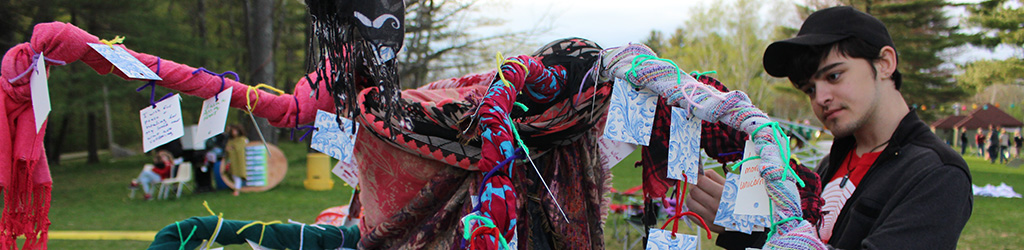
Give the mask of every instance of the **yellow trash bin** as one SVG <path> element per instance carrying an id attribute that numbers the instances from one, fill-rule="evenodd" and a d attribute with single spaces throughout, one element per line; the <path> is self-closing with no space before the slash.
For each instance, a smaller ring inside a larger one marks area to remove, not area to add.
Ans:
<path id="1" fill-rule="evenodd" d="M 315 190 L 317 191 L 332 190 L 334 182 L 331 177 L 331 159 L 328 155 L 321 153 L 307 153 L 307 178 L 304 182 L 304 187 L 309 190 Z"/>

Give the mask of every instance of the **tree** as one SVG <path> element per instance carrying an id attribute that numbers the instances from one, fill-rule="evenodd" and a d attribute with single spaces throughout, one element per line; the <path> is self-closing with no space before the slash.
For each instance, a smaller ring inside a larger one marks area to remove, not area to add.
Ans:
<path id="1" fill-rule="evenodd" d="M 976 90 L 980 90 L 994 84 L 1011 84 L 1020 85 L 1024 84 L 1024 60 L 1021 59 L 1020 52 L 1024 47 L 1024 30 L 1021 24 L 1024 23 L 1024 8 L 1019 7 L 1013 8 L 1004 0 L 991 0 L 972 5 L 967 5 L 971 15 L 968 19 L 968 24 L 982 29 L 978 32 L 970 35 L 971 44 L 991 49 L 999 45 L 1009 45 L 1018 49 L 1016 56 L 1002 60 L 984 60 L 971 62 L 961 66 L 965 72 L 957 77 L 961 85 Z"/>
<path id="2" fill-rule="evenodd" d="M 792 119 L 808 119 L 811 114 L 806 104 L 806 96 L 801 93 L 782 90 L 786 88 L 793 89 L 786 80 L 771 77 L 764 72 L 762 61 L 764 49 L 773 41 L 785 36 L 777 30 L 785 19 L 778 16 L 770 16 L 766 13 L 793 13 L 789 5 L 785 5 L 778 1 L 760 2 L 749 0 L 738 0 L 725 7 L 699 7 L 690 12 L 691 18 L 680 28 L 675 30 L 669 37 L 665 38 L 658 32 L 652 32 L 644 43 L 653 44 L 660 57 L 673 60 L 685 71 L 717 71 L 713 76 L 721 81 L 731 90 L 741 90 L 748 94 L 754 104 L 772 115 Z"/>
<path id="3" fill-rule="evenodd" d="M 246 14 L 246 29 L 248 49 L 248 62 L 250 84 L 255 85 L 261 82 L 274 87 L 274 72 L 275 66 L 273 58 L 276 46 L 274 44 L 274 14 L 275 5 L 273 0 L 247 0 L 245 4 Z M 253 120 L 244 118 L 249 139 L 253 141 L 265 139 L 267 143 L 275 144 L 277 140 L 276 128 L 270 125 L 266 118 L 259 117 Z M 262 135 L 256 133 L 262 131 Z"/>
<path id="4" fill-rule="evenodd" d="M 403 89 L 425 84 L 434 79 L 474 72 L 490 67 L 496 67 L 492 63 L 495 52 L 513 46 L 526 44 L 531 36 L 543 30 L 506 32 L 482 37 L 471 32 L 476 29 L 498 26 L 505 21 L 501 19 L 473 15 L 479 8 L 480 0 L 461 1 L 451 0 L 418 0 L 407 1 L 406 18 L 406 37 L 403 50 L 399 57 L 400 62 L 399 73 Z"/>
<path id="5" fill-rule="evenodd" d="M 967 42 L 966 37 L 957 33 L 958 28 L 943 11 L 944 7 L 951 6 L 942 0 L 850 0 L 828 1 L 815 0 L 808 2 L 810 9 L 818 9 L 839 4 L 850 5 L 877 18 L 885 24 L 896 46 L 899 63 L 898 69 L 902 75 L 903 83 L 900 90 L 908 103 L 913 106 L 942 106 L 967 96 L 967 91 L 956 83 L 953 76 L 954 68 L 943 67 L 951 58 L 943 57 L 945 51 L 961 46 Z M 929 109 L 918 112 L 924 120 L 931 120 L 940 115 L 940 109 Z"/>

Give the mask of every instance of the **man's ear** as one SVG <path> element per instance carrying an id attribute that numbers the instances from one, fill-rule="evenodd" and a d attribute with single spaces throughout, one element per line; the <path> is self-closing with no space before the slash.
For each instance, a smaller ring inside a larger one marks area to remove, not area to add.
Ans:
<path id="1" fill-rule="evenodd" d="M 894 48 L 890 46 L 884 46 L 880 51 L 879 58 L 875 62 L 875 66 L 879 75 L 881 79 L 890 79 L 896 70 L 896 67 L 898 63 L 897 58 L 896 52 Z"/>

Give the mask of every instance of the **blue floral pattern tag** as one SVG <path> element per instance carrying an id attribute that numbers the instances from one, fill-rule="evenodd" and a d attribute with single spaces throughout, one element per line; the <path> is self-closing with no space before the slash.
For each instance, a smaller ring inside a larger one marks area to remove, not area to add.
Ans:
<path id="1" fill-rule="evenodd" d="M 639 91 L 633 89 L 627 81 L 617 78 L 614 84 L 611 98 L 603 137 L 614 140 L 639 145 L 647 146 L 650 139 L 658 96 L 646 88 Z"/>
<path id="2" fill-rule="evenodd" d="M 123 47 L 117 46 L 112 46 L 104 44 L 92 43 L 87 44 L 104 57 L 129 78 L 151 80 L 162 80 L 159 76 L 133 56 L 126 51 Z"/>
<path id="3" fill-rule="evenodd" d="M 648 237 L 646 250 L 683 250 L 700 249 L 700 242 L 698 236 L 678 233 L 674 233 L 671 231 L 654 228 L 649 230 L 649 237 Z M 673 240 L 673 235 L 675 236 Z"/>
<path id="4" fill-rule="evenodd" d="M 342 122 L 340 127 L 336 120 L 336 115 L 319 109 L 315 121 L 315 127 L 311 140 L 311 148 L 324 153 L 343 162 L 353 162 L 353 154 L 355 138 L 356 134 L 352 132 L 353 126 L 358 124 L 344 117 L 340 118 Z"/>
<path id="5" fill-rule="evenodd" d="M 701 124 L 700 119 L 695 119 L 689 115 L 687 110 L 682 108 L 672 107 L 668 163 L 668 178 L 679 180 L 683 180 L 683 173 L 687 176 L 686 180 L 691 184 L 697 184 L 699 168 L 700 150 L 700 140 Z"/>
<path id="6" fill-rule="evenodd" d="M 719 207 L 713 224 L 725 227 L 728 230 L 733 230 L 749 234 L 754 231 L 763 231 L 763 228 L 769 226 L 768 220 L 767 216 L 741 215 L 734 213 L 738 187 L 739 174 L 728 173 L 726 177 L 726 181 L 724 185 Z"/>

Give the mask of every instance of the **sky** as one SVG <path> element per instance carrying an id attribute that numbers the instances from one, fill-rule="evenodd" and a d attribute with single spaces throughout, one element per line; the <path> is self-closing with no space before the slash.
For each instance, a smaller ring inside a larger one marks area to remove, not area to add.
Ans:
<path id="1" fill-rule="evenodd" d="M 509 20 L 503 28 L 509 30 L 530 30 L 535 27 L 550 28 L 549 32 L 542 34 L 537 38 L 542 44 L 559 38 L 576 36 L 589 39 L 605 47 L 624 45 L 630 42 L 639 42 L 648 36 L 651 30 L 670 32 L 684 23 L 686 19 L 686 11 L 702 4 L 710 4 L 715 1 L 695 0 L 675 0 L 671 1 L 655 0 L 586 0 L 563 0 L 559 1 L 537 0 L 520 0 L 497 3 L 493 8 L 484 6 L 485 12 L 498 14 Z"/>
<path id="2" fill-rule="evenodd" d="M 640 42 L 648 36 L 652 29 L 668 34 L 684 24 L 688 17 L 686 13 L 700 6 L 725 6 L 730 0 L 573 0 L 551 1 L 547 0 L 519 0 L 515 1 L 481 1 L 481 11 L 489 15 L 499 15 L 508 22 L 502 27 L 479 30 L 479 32 L 488 33 L 504 31 L 533 30 L 537 28 L 551 28 L 548 32 L 539 35 L 534 39 L 540 45 L 559 38 L 575 36 L 589 39 L 604 47 L 611 47 Z M 1004 46 L 997 48 L 994 52 L 969 46 L 948 52 L 954 63 L 960 63 L 983 59 L 1003 59 L 1016 55 L 1021 55 L 1024 51 L 1015 51 L 1012 47 Z M 795 19 L 795 13 L 781 13 L 770 18 L 781 18 L 785 20 L 796 20 L 791 26 L 798 26 L 800 21 Z M 965 15 L 965 11 L 952 9 L 948 12 L 955 18 Z M 979 0 L 953 0 L 957 2 L 976 2 Z M 795 2 L 800 0 L 781 0 L 787 2 Z"/>

